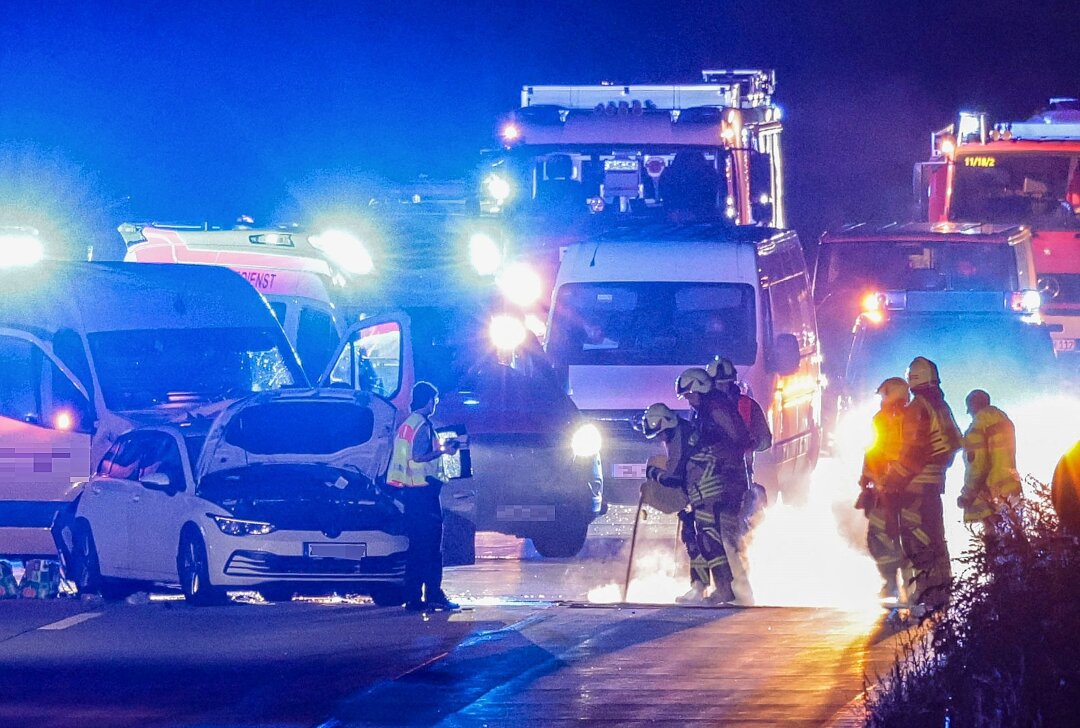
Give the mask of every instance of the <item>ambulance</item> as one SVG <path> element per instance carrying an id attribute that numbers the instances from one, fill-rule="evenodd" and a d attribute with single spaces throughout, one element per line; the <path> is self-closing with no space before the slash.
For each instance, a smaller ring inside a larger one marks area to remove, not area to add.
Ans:
<path id="1" fill-rule="evenodd" d="M 134 265 L 122 263 L 43 262 L 0 270 L 0 419 L 0 557 L 55 557 L 56 550 L 50 527 L 59 509 L 76 498 L 97 462 L 118 436 L 138 425 L 172 423 L 180 425 L 214 415 L 223 404 L 257 391 L 307 385 L 307 379 L 284 335 L 264 301 L 245 280 L 225 268 L 182 265 Z"/>

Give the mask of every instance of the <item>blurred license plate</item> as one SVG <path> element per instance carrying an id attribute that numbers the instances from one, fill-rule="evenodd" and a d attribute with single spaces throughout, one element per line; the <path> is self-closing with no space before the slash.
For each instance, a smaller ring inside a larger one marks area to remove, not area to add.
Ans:
<path id="1" fill-rule="evenodd" d="M 1077 351 L 1077 339 L 1054 339 L 1054 347 L 1056 351 L 1065 352 Z"/>
<path id="2" fill-rule="evenodd" d="M 641 463 L 636 463 L 632 464 L 615 464 L 613 467 L 613 477 L 619 479 L 631 479 L 644 480 L 646 477 L 646 465 Z"/>
<path id="3" fill-rule="evenodd" d="M 332 558 L 352 560 L 361 560 L 367 556 L 367 543 L 307 543 L 305 546 L 306 556 L 314 558 Z"/>

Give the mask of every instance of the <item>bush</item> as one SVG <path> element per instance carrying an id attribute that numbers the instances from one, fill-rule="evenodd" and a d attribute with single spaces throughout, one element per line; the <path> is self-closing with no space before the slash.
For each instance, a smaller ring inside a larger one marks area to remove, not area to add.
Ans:
<path id="1" fill-rule="evenodd" d="M 892 671 L 867 690 L 867 725 L 877 728 L 924 726 L 1058 726 L 1077 724 L 1076 710 L 1080 703 L 1080 651 L 1075 642 L 1080 633 L 1080 542 L 1061 533 L 1050 503 L 1048 486 L 1029 479 L 1027 492 L 1032 495 L 1020 512 L 1009 512 L 995 530 L 986 534 L 962 557 L 960 575 L 954 580 L 950 608 L 928 618 L 911 633 L 902 655 Z"/>

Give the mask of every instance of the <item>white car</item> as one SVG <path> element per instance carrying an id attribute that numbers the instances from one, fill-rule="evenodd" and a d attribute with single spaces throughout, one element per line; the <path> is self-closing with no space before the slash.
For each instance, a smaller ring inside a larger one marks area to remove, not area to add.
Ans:
<path id="1" fill-rule="evenodd" d="M 188 602 L 205 605 L 225 600 L 227 589 L 257 590 L 271 600 L 287 599 L 295 593 L 367 593 L 379 604 L 401 604 L 407 541 L 401 509 L 375 482 L 386 471 L 394 432 L 395 409 L 383 400 L 367 394 L 326 390 L 264 392 L 231 404 L 212 421 L 136 429 L 118 438 L 90 479 L 78 503 L 74 523 L 73 576 L 80 590 L 117 597 L 137 583 L 179 583 Z"/>

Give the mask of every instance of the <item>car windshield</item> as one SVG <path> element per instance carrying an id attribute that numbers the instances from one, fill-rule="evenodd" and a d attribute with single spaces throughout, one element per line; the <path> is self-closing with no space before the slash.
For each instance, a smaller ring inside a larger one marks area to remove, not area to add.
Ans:
<path id="1" fill-rule="evenodd" d="M 831 294 L 841 291 L 931 290 L 990 291 L 1012 291 L 1017 289 L 1017 274 L 1015 253 L 1011 246 L 1002 244 L 962 243 L 938 243 L 902 241 L 828 243 L 821 247 L 815 284 L 815 300 L 820 303 Z"/>
<path id="2" fill-rule="evenodd" d="M 956 179 L 953 187 L 950 217 L 955 220 L 1035 224 L 1047 229 L 1065 229 L 1080 228 L 1080 172 L 1078 168 L 1080 157 L 1065 155 L 1011 153 L 992 155 L 970 155 L 959 158 L 956 163 Z"/>
<path id="3" fill-rule="evenodd" d="M 560 288 L 549 334 L 549 350 L 558 363 L 566 365 L 670 365 L 707 361 L 717 355 L 726 356 L 738 364 L 752 364 L 756 355 L 754 291 L 750 285 L 721 283 L 570 283 Z"/>
<path id="4" fill-rule="evenodd" d="M 113 331 L 90 334 L 88 338 L 105 403 L 109 409 L 118 411 L 140 409 L 165 404 L 193 402 L 209 402 L 240 397 L 253 392 L 305 385 L 306 381 L 280 330 L 252 328 L 193 328 Z"/>

